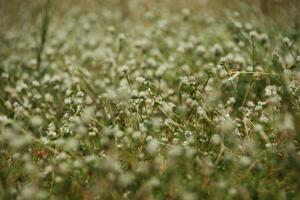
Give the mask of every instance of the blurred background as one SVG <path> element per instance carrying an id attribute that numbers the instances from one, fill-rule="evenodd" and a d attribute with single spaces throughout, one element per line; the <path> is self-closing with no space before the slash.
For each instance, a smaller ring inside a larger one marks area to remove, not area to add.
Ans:
<path id="1" fill-rule="evenodd" d="M 282 26 L 290 26 L 299 27 L 300 19 L 300 0 L 150 0 L 76 0 L 50 0 L 51 6 L 56 13 L 62 15 L 69 9 L 76 7 L 78 7 L 83 10 L 96 9 L 100 7 L 104 7 L 107 9 L 117 9 L 122 13 L 123 17 L 130 17 L 135 18 L 147 11 L 159 11 L 163 9 L 167 9 L 171 12 L 177 12 L 184 8 L 189 8 L 194 12 L 200 12 L 209 13 L 218 16 L 222 15 L 226 11 L 239 11 L 242 15 L 250 17 L 262 17 L 266 20 L 276 23 Z M 47 2 L 47 0 L 37 0 L 33 1 L 29 0 L 0 0 L 0 13 L 1 27 L 9 28 L 12 24 L 21 23 L 25 20 L 29 20 L 37 17 Z"/>

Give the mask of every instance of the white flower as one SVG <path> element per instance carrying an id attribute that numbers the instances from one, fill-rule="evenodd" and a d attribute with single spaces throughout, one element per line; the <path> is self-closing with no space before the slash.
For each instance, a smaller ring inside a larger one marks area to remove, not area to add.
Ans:
<path id="1" fill-rule="evenodd" d="M 95 131 L 91 131 L 87 134 L 92 137 L 95 136 L 96 136 L 96 132 Z"/>
<path id="2" fill-rule="evenodd" d="M 54 124 L 55 123 L 50 123 L 48 126 L 48 132 L 47 133 L 48 137 L 56 137 L 57 135 L 56 128 Z"/>
<path id="3" fill-rule="evenodd" d="M 285 114 L 283 122 L 280 126 L 279 128 L 282 130 L 286 130 L 293 131 L 295 127 L 292 115 L 290 114 Z"/>
<path id="4" fill-rule="evenodd" d="M 255 39 L 259 37 L 258 33 L 256 31 L 252 31 L 249 33 L 250 37 L 255 38 Z"/>
<path id="5" fill-rule="evenodd" d="M 291 46 L 291 42 L 289 38 L 288 37 L 284 37 L 282 41 L 283 41 L 283 43 L 289 47 Z"/>
<path id="6" fill-rule="evenodd" d="M 140 139 L 141 137 L 141 132 L 140 131 L 136 131 L 132 133 L 132 138 L 136 140 Z"/>
<path id="7" fill-rule="evenodd" d="M 198 106 L 197 111 L 197 112 L 201 117 L 205 117 L 206 115 L 206 111 L 202 108 L 204 107 Z"/>
<path id="8" fill-rule="evenodd" d="M 124 173 L 126 174 L 121 174 L 119 178 L 119 184 L 124 187 L 128 186 L 134 181 L 135 177 L 132 173 Z"/>
<path id="9" fill-rule="evenodd" d="M 123 73 L 127 74 L 129 70 L 129 67 L 126 65 L 124 65 L 118 69 L 119 73 Z"/>
<path id="10" fill-rule="evenodd" d="M 259 119 L 260 122 L 267 123 L 269 120 L 265 114 L 262 114 Z"/>
<path id="11" fill-rule="evenodd" d="M 54 101 L 53 100 L 53 98 L 52 94 L 48 93 L 45 95 L 45 101 L 50 102 Z"/>
<path id="12" fill-rule="evenodd" d="M 213 134 L 210 140 L 212 143 L 212 144 L 217 145 L 219 145 L 221 141 L 221 138 L 219 134 Z"/>
<path id="13" fill-rule="evenodd" d="M 223 53 L 223 49 L 221 45 L 217 43 L 218 44 L 216 44 L 211 48 L 211 52 L 216 56 L 221 56 Z"/>
<path id="14" fill-rule="evenodd" d="M 251 158 L 247 156 L 242 156 L 240 159 L 240 164 L 243 166 L 249 166 L 251 163 Z"/>
<path id="15" fill-rule="evenodd" d="M 82 121 L 85 123 L 89 122 L 94 116 L 95 115 L 95 111 L 96 107 L 94 106 L 88 106 L 90 107 L 86 107 L 81 115 Z"/>
<path id="16" fill-rule="evenodd" d="M 277 94 L 277 87 L 272 85 L 268 85 L 265 89 L 265 92 L 266 96 L 276 96 Z"/>
<path id="17" fill-rule="evenodd" d="M 160 145 L 158 141 L 155 139 L 151 139 L 148 143 L 146 147 L 146 151 L 151 155 L 154 155 L 158 153 L 160 149 Z"/>
<path id="18" fill-rule="evenodd" d="M 32 125 L 37 127 L 42 125 L 43 121 L 43 119 L 39 116 L 33 116 L 30 120 L 30 121 Z"/>
<path id="19" fill-rule="evenodd" d="M 168 152 L 168 154 L 171 158 L 175 158 L 181 156 L 183 152 L 183 148 L 181 146 L 175 145 L 177 146 L 172 146 Z"/>
<path id="20" fill-rule="evenodd" d="M 32 85 L 35 87 L 39 87 L 40 85 L 40 83 L 38 81 L 34 80 L 33 82 L 32 80 Z"/>
<path id="21" fill-rule="evenodd" d="M 196 54 L 200 56 L 203 56 L 206 52 L 207 51 L 205 46 L 201 45 L 199 45 L 196 49 Z"/>
<path id="22" fill-rule="evenodd" d="M 135 79 L 135 80 L 140 83 L 144 83 L 145 82 L 145 78 L 144 78 L 140 76 Z"/>

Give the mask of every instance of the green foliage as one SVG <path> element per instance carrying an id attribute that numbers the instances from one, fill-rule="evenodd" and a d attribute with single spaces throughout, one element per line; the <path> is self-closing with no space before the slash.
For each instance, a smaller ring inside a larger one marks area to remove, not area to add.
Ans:
<path id="1" fill-rule="evenodd" d="M 299 40 L 296 27 L 284 32 L 260 21 L 260 16 L 253 20 L 237 12 L 226 14 L 221 18 L 214 15 L 185 8 L 180 12 L 174 12 L 168 3 L 157 3 L 157 8 L 150 8 L 137 1 L 129 1 L 120 5 L 103 1 L 88 9 L 81 5 L 73 5 L 62 13 L 48 0 L 35 22 L 40 26 L 32 26 L 32 21 L 24 16 L 24 23 L 11 25 L 7 32 L 1 33 L 0 74 L 0 199 L 182 199 L 186 200 L 205 199 L 300 199 L 300 183 L 298 178 L 300 167 L 299 135 L 300 131 L 300 61 Z"/>

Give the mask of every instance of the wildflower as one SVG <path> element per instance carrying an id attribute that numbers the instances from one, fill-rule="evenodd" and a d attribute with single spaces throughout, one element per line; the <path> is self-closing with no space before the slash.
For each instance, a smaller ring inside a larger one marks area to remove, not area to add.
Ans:
<path id="1" fill-rule="evenodd" d="M 251 31 L 249 34 L 251 38 L 258 39 L 259 38 L 259 34 L 255 31 Z"/>
<path id="2" fill-rule="evenodd" d="M 144 78 L 140 76 L 135 79 L 135 80 L 140 83 L 144 83 L 145 82 L 145 78 Z"/>
<path id="3" fill-rule="evenodd" d="M 123 66 L 119 68 L 119 72 L 122 73 L 127 74 L 129 71 L 129 67 L 127 65 L 123 65 Z"/>
<path id="4" fill-rule="evenodd" d="M 140 139 L 141 137 L 141 132 L 140 131 L 136 131 L 132 133 L 132 138 L 136 140 Z"/>
<path id="5" fill-rule="evenodd" d="M 274 62 L 278 62 L 278 61 L 280 57 L 279 53 L 277 51 L 273 51 L 272 54 L 272 61 Z"/>
<path id="6" fill-rule="evenodd" d="M 236 101 L 237 100 L 233 97 L 230 97 L 227 102 L 227 104 L 234 104 Z"/>
<path id="7" fill-rule="evenodd" d="M 197 198 L 197 197 L 196 193 L 189 192 L 185 192 L 181 195 L 183 200 L 196 200 Z"/>
<path id="8" fill-rule="evenodd" d="M 35 115 L 37 116 L 33 116 L 30 120 L 31 124 L 36 127 L 38 127 L 42 125 L 43 123 L 43 119 L 39 116 Z"/>
<path id="9" fill-rule="evenodd" d="M 292 46 L 291 45 L 291 42 L 289 38 L 288 37 L 284 37 L 282 41 L 283 41 L 284 44 L 288 47 Z"/>
<path id="10" fill-rule="evenodd" d="M 75 151 L 79 146 L 79 141 L 77 139 L 73 138 L 71 138 L 67 139 L 67 140 L 64 147 L 68 150 L 72 150 Z"/>
<path id="11" fill-rule="evenodd" d="M 219 134 L 213 134 L 210 140 L 212 143 L 212 144 L 217 145 L 219 145 L 221 141 L 221 138 Z"/>
<path id="12" fill-rule="evenodd" d="M 133 174 L 131 173 L 123 173 L 125 174 L 121 174 L 119 178 L 119 184 L 124 187 L 130 186 L 129 185 L 133 182 L 135 178 Z"/>
<path id="13" fill-rule="evenodd" d="M 277 87 L 275 86 L 268 85 L 265 89 L 266 96 L 276 96 L 277 94 Z"/>
<path id="14" fill-rule="evenodd" d="M 247 156 L 242 156 L 240 159 L 240 163 L 242 166 L 246 166 L 245 167 L 250 165 L 251 163 L 251 158 Z"/>
<path id="15" fill-rule="evenodd" d="M 223 49 L 221 45 L 217 43 L 218 44 L 214 44 L 214 45 L 211 49 L 212 53 L 216 56 L 217 56 L 217 57 L 222 55 L 223 53 Z"/>
<path id="16" fill-rule="evenodd" d="M 265 114 L 262 114 L 259 119 L 260 123 L 261 122 L 267 123 L 269 120 Z"/>
<path id="17" fill-rule="evenodd" d="M 151 139 L 148 143 L 146 147 L 146 151 L 151 155 L 154 155 L 158 153 L 160 149 L 160 145 L 158 141 L 155 139 Z"/>
<path id="18" fill-rule="evenodd" d="M 107 28 L 108 32 L 111 32 L 109 33 L 114 34 L 116 30 L 114 26 L 110 26 Z"/>
<path id="19" fill-rule="evenodd" d="M 181 146 L 175 145 L 177 146 L 172 146 L 169 151 L 168 154 L 170 158 L 176 158 L 181 156 L 183 152 L 183 148 Z"/>
<path id="20" fill-rule="evenodd" d="M 57 136 L 56 128 L 54 124 L 55 123 L 50 123 L 48 126 L 48 132 L 47 133 L 48 137 L 51 137 L 52 138 Z"/>
<path id="21" fill-rule="evenodd" d="M 38 81 L 34 80 L 33 82 L 32 80 L 32 85 L 35 87 L 39 87 L 40 85 L 40 83 Z"/>
<path id="22" fill-rule="evenodd" d="M 20 196 L 24 199 L 29 199 L 27 200 L 35 198 L 38 190 L 34 185 L 27 184 L 29 185 L 25 185 L 22 189 L 21 194 Z"/>
<path id="23" fill-rule="evenodd" d="M 262 44 L 264 44 L 268 43 L 269 39 L 267 34 L 263 33 L 264 34 L 259 35 L 259 39 Z"/>
<path id="24" fill-rule="evenodd" d="M 197 110 L 197 114 L 198 112 L 199 116 L 204 117 L 206 116 L 206 112 L 203 108 L 202 106 L 198 106 Z"/>
<path id="25" fill-rule="evenodd" d="M 91 131 L 87 134 L 91 137 L 96 136 L 96 132 L 95 131 Z"/>
<path id="26" fill-rule="evenodd" d="M 224 132 L 228 132 L 233 131 L 236 126 L 236 124 L 234 120 L 227 116 L 225 118 L 224 116 L 221 120 L 220 126 L 220 130 Z"/>
<path id="27" fill-rule="evenodd" d="M 279 126 L 280 130 L 284 130 L 293 131 L 295 127 L 292 115 L 290 114 L 286 114 L 284 115 L 283 124 L 282 122 Z"/>
<path id="28" fill-rule="evenodd" d="M 187 20 L 188 18 L 191 14 L 191 13 L 190 9 L 186 8 L 185 7 L 182 11 L 182 13 L 184 20 Z"/>
<path id="29" fill-rule="evenodd" d="M 124 38 L 126 38 L 124 33 L 120 33 L 118 36 L 119 41 L 122 42 L 126 39 Z"/>
<path id="30" fill-rule="evenodd" d="M 90 121 L 94 116 L 95 114 L 95 106 L 92 106 L 85 108 L 81 115 L 81 117 L 84 123 L 86 123 Z"/>
<path id="31" fill-rule="evenodd" d="M 197 46 L 196 50 L 196 54 L 200 56 L 203 56 L 206 52 L 207 51 L 205 46 L 201 45 Z"/>
<path id="32" fill-rule="evenodd" d="M 45 96 L 45 100 L 50 103 L 53 101 L 53 96 L 49 93 L 48 92 Z"/>

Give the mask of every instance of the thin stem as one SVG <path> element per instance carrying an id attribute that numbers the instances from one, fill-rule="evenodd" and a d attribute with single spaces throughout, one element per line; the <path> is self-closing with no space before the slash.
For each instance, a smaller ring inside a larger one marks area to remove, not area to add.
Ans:
<path id="1" fill-rule="evenodd" d="M 203 93 L 204 92 L 209 80 L 210 80 L 211 76 L 208 76 L 207 80 L 206 78 L 206 81 L 203 86 L 201 92 L 202 95 Z"/>
<path id="2" fill-rule="evenodd" d="M 249 72 L 233 71 L 229 72 L 230 76 L 232 74 L 247 74 L 262 75 L 267 75 L 280 76 L 280 74 L 272 73 L 259 72 L 255 71 Z"/>
<path id="3" fill-rule="evenodd" d="M 255 50 L 254 39 L 255 38 L 251 37 L 252 51 L 252 59 L 253 73 L 255 70 Z"/>
<path id="4" fill-rule="evenodd" d="M 47 0 L 46 4 L 45 5 L 45 11 L 43 17 L 41 33 L 40 38 L 40 45 L 37 51 L 37 58 L 36 56 L 37 63 L 37 67 L 39 70 L 42 63 L 42 56 L 46 42 L 50 19 L 49 13 L 50 5 L 50 0 Z"/>
<path id="5" fill-rule="evenodd" d="M 254 83 L 254 75 L 251 80 L 251 82 L 247 90 L 243 100 L 242 107 L 243 107 L 246 101 L 249 94 L 250 90 Z"/>
<path id="6" fill-rule="evenodd" d="M 226 63 L 223 65 L 225 70 L 230 77 L 231 78 L 230 73 L 230 72 L 226 66 Z M 237 91 L 234 87 L 234 85 L 232 81 L 233 80 L 229 79 L 232 89 L 234 89 L 237 93 Z"/>

